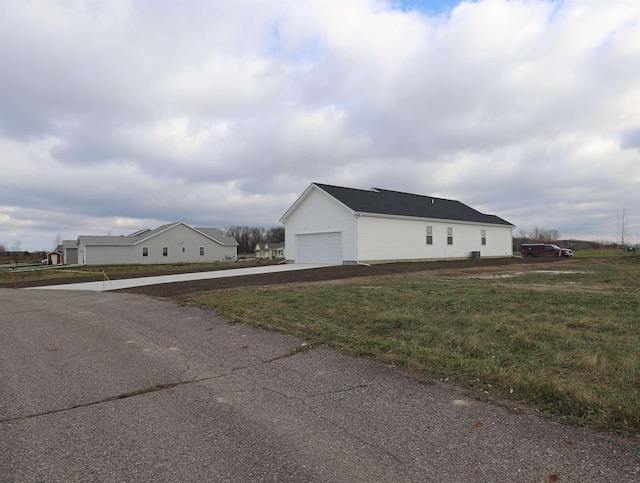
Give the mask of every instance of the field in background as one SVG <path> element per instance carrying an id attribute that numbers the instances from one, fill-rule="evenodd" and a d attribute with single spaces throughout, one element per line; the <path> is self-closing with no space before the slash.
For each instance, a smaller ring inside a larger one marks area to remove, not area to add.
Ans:
<path id="1" fill-rule="evenodd" d="M 480 396 L 515 402 L 525 402 L 568 423 L 594 426 L 639 436 L 640 429 L 640 257 L 615 251 L 609 252 L 577 252 L 574 259 L 554 263 L 553 270 L 540 270 L 536 267 L 507 267 L 485 273 L 469 270 L 419 272 L 395 276 L 293 285 L 284 287 L 220 290 L 191 297 L 187 303 L 213 310 L 227 319 L 297 335 L 316 345 L 322 344 L 399 367 L 428 381 L 433 379 L 458 383 L 475 391 Z"/>

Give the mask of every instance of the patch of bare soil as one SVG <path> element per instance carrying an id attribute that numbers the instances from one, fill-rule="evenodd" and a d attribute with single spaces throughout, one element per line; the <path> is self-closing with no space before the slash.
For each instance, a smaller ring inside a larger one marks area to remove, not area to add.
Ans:
<path id="1" fill-rule="evenodd" d="M 593 293 L 603 293 L 629 291 L 624 287 L 605 285 L 583 284 L 579 282 L 570 282 L 572 283 L 556 284 L 533 284 L 503 283 L 495 283 L 494 285 L 507 287 L 508 288 L 519 288 L 534 291 L 547 291 L 570 292 Z"/>
<path id="2" fill-rule="evenodd" d="M 447 278 L 451 279 L 472 278 L 537 270 L 550 270 L 569 269 L 573 260 L 559 259 L 502 258 L 496 259 L 406 262 L 375 264 L 370 266 L 358 265 L 348 265 L 287 272 L 171 283 L 133 288 L 122 290 L 127 292 L 144 294 L 155 297 L 176 299 L 181 300 L 197 292 L 234 288 L 253 287 L 265 288 L 314 283 L 332 283 L 343 280 L 363 277 L 384 278 Z M 78 278 L 40 280 L 21 283 L 21 287 L 103 280 L 101 273 Z M 164 274 L 158 271 L 145 273 L 142 267 L 140 273 L 110 276 L 111 279 L 153 276 Z M 166 274 L 180 273 L 180 270 L 167 270 Z M 13 284 L 0 284 L 0 287 L 10 288 Z"/>
<path id="3" fill-rule="evenodd" d="M 126 289 L 127 292 L 144 294 L 156 297 L 171 298 L 181 300 L 195 293 L 200 292 L 232 288 L 259 287 L 264 288 L 315 283 L 330 283 L 342 280 L 365 277 L 383 278 L 410 277 L 439 278 L 457 278 L 481 274 L 514 272 L 555 267 L 572 261 L 562 260 L 506 258 L 499 259 L 465 260 L 389 263 L 368 266 L 358 265 L 347 265 L 298 271 L 183 282 Z"/>

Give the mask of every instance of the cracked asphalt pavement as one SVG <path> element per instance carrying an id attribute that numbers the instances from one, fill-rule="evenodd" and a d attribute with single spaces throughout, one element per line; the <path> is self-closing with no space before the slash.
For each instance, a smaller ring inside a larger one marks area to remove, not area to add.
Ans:
<path id="1" fill-rule="evenodd" d="M 390 367 L 320 347 L 308 347 L 298 338 L 229 323 L 209 312 L 135 294 L 107 292 L 66 292 L 0 289 L 0 482 L 200 482 L 294 481 L 299 482 L 479 482 L 483 481 L 536 482 L 637 482 L 640 478 L 639 443 L 592 431 L 563 426 L 542 418 L 533 411 L 480 402 L 458 388 L 443 384 L 424 384 Z"/>

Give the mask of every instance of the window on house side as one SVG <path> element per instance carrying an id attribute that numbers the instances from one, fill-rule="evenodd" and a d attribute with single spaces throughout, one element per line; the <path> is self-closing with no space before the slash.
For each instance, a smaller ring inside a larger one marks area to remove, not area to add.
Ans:
<path id="1" fill-rule="evenodd" d="M 185 253 L 186 252 L 186 248 L 187 247 L 183 246 L 181 248 L 182 253 Z"/>
<path id="2" fill-rule="evenodd" d="M 432 226 L 427 226 L 426 229 L 426 244 L 428 245 L 432 245 L 433 243 Z"/>
<path id="3" fill-rule="evenodd" d="M 449 245 L 453 245 L 453 229 L 451 228 L 447 228 L 447 244 Z"/>
<path id="4" fill-rule="evenodd" d="M 199 252 L 200 256 L 204 256 L 205 252 L 205 248 L 206 247 L 203 246 L 199 247 Z"/>
<path id="5" fill-rule="evenodd" d="M 164 246 L 163 248 L 162 246 L 162 256 L 168 256 L 168 247 Z"/>
<path id="6" fill-rule="evenodd" d="M 486 245 L 486 230 L 483 229 L 481 232 L 481 245 Z"/>
<path id="7" fill-rule="evenodd" d="M 143 246 L 142 249 L 142 255 L 143 257 L 147 257 L 149 252 L 149 247 L 147 246 Z"/>

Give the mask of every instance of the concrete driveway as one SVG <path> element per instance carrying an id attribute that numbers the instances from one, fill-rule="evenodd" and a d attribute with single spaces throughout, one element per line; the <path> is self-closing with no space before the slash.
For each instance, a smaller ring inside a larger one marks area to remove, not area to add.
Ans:
<path id="1" fill-rule="evenodd" d="M 280 265 L 274 265 L 202 272 L 187 273 L 171 275 L 156 276 L 137 278 L 114 280 L 108 280 L 93 282 L 75 283 L 54 285 L 37 287 L 29 287 L 26 289 L 71 290 L 98 291 L 106 291 L 169 283 L 222 278 L 237 277 L 241 276 L 295 271 L 326 267 L 332 265 L 320 264 L 284 264 Z"/>
<path id="2" fill-rule="evenodd" d="M 320 347 L 309 348 L 297 338 L 229 323 L 209 312 L 127 293 L 1 289 L 0 302 L 0 479 L 3 483 L 52 482 L 392 482 L 637 482 L 640 477 L 640 453 L 638 444 L 586 430 L 562 426 L 543 419 L 532 411 L 484 403 L 448 384 L 423 384 L 390 367 Z"/>

